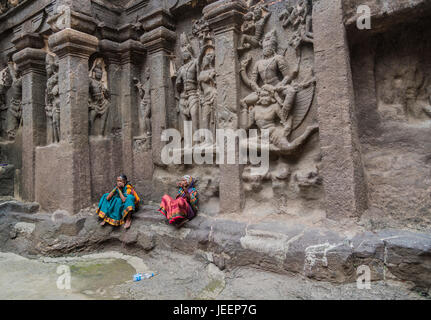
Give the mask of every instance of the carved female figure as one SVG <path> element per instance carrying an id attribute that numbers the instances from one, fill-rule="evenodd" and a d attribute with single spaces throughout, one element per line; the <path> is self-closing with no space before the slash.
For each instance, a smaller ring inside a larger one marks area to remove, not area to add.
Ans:
<path id="1" fill-rule="evenodd" d="M 46 69 L 48 78 L 46 91 L 45 98 L 45 108 L 47 116 L 49 120 L 49 127 L 51 132 L 52 142 L 60 142 L 60 105 L 59 96 L 58 73 L 58 64 L 54 57 L 48 54 L 46 60 Z"/>
<path id="2" fill-rule="evenodd" d="M 10 104 L 8 111 L 7 122 L 7 133 L 9 140 L 14 140 L 16 135 L 16 131 L 17 131 L 21 123 L 22 117 L 22 80 L 19 72 L 13 64 L 10 64 L 9 67 L 10 74 L 12 78 L 12 84 L 10 89 L 12 92 L 12 96 Z"/>
<path id="3" fill-rule="evenodd" d="M 90 78 L 89 99 L 90 127 L 90 134 L 95 134 L 95 122 L 96 118 L 100 118 L 101 124 L 100 128 L 99 135 L 106 135 L 106 125 L 107 119 L 109 112 L 109 103 L 110 95 L 109 91 L 105 86 L 102 80 L 103 75 L 103 71 L 102 66 L 100 60 L 95 63 L 92 74 Z"/>
<path id="4" fill-rule="evenodd" d="M 146 77 L 144 83 L 142 83 L 136 78 L 134 78 L 134 82 L 139 92 L 140 100 L 140 115 L 139 119 L 141 130 L 141 135 L 151 136 L 151 92 L 150 75 L 150 71 L 148 67 L 145 72 Z"/>
<path id="5" fill-rule="evenodd" d="M 4 136 L 3 135 L 3 130 L 6 130 L 6 117 L 4 113 L 6 114 L 7 110 L 6 97 L 7 90 L 9 90 L 11 78 L 10 80 L 10 75 L 8 67 L 6 67 L 0 71 L 0 137 Z"/>
<path id="6" fill-rule="evenodd" d="M 202 69 L 198 77 L 198 82 L 203 94 L 201 103 L 202 107 L 201 122 L 201 129 L 209 129 L 215 137 L 216 123 L 216 114 L 215 105 L 217 93 L 216 86 L 215 58 L 214 50 L 213 46 L 209 45 L 204 48 L 200 60 L 202 61 L 201 66 Z"/>

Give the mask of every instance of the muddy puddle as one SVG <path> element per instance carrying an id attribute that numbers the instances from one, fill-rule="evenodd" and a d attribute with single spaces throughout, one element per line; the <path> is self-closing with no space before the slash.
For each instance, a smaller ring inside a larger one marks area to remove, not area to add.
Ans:
<path id="1" fill-rule="evenodd" d="M 123 284 L 132 283 L 133 275 L 138 272 L 151 272 L 140 258 L 128 256 L 114 252 L 97 254 L 75 257 L 49 258 L 29 259 L 10 253 L 0 253 L 0 269 L 2 273 L 0 277 L 0 299 L 123 299 L 123 296 L 112 292 L 115 287 Z"/>

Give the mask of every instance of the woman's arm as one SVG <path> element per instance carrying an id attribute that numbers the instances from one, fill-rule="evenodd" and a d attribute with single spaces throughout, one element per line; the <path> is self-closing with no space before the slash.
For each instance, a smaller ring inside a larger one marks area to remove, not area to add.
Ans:
<path id="1" fill-rule="evenodd" d="M 118 189 L 119 194 L 121 199 L 123 203 L 126 201 L 126 197 L 125 197 L 120 189 Z"/>
<path id="2" fill-rule="evenodd" d="M 114 188 L 107 197 L 106 199 L 109 201 L 111 199 L 115 193 L 117 189 L 118 188 Z"/>

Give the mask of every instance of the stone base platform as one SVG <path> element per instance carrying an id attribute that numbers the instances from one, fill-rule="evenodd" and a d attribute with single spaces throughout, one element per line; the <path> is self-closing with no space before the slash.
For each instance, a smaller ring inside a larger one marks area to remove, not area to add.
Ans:
<path id="1" fill-rule="evenodd" d="M 71 216 L 64 212 L 51 214 L 39 213 L 33 214 L 19 213 L 16 206 L 5 206 L 0 211 L 0 251 L 12 252 L 26 256 L 54 256 L 75 255 L 91 252 L 100 252 L 114 249 L 130 255 L 144 256 L 155 248 L 183 253 L 200 257 L 214 264 L 221 270 L 232 270 L 238 267 L 251 267 L 280 274 L 299 275 L 315 280 L 337 283 L 349 283 L 356 282 L 360 265 L 370 267 L 372 281 L 388 280 L 406 282 L 414 288 L 428 292 L 431 287 L 431 234 L 394 229 L 387 229 L 376 232 L 364 232 L 348 237 L 327 229 L 311 228 L 298 225 L 283 225 L 279 223 L 246 223 L 202 215 L 199 215 L 180 229 L 166 224 L 163 216 L 152 206 L 143 206 L 139 212 L 135 213 L 131 228 L 127 231 L 122 227 L 100 226 L 98 218 L 93 211 L 82 211 L 79 215 Z"/>

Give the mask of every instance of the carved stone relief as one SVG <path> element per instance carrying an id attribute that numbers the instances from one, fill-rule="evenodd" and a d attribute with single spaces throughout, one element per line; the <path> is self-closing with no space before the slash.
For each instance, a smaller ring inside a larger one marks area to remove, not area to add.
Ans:
<path id="1" fill-rule="evenodd" d="M 109 113 L 110 93 L 108 89 L 106 72 L 103 60 L 99 58 L 94 61 L 93 66 L 90 72 L 89 102 L 89 115 L 90 135 L 106 136 L 106 126 Z"/>
<path id="2" fill-rule="evenodd" d="M 243 17 L 244 21 L 241 27 L 242 32 L 238 49 L 238 52 L 241 54 L 250 49 L 262 47 L 262 40 L 264 33 L 265 26 L 271 16 L 271 12 L 267 11 L 267 7 L 263 5 L 258 5 L 254 7 L 251 7 L 248 13 Z"/>
<path id="3" fill-rule="evenodd" d="M 283 28 L 287 28 L 290 26 L 293 30 L 293 35 L 289 43 L 296 48 L 304 42 L 313 43 L 312 20 L 312 9 L 311 0 L 300 0 L 294 5 L 287 5 L 286 9 L 278 16 L 282 23 Z"/>
<path id="4" fill-rule="evenodd" d="M 6 95 L 9 88 L 11 84 L 11 78 L 8 67 L 4 67 L 0 72 L 0 139 L 5 135 L 6 131 L 7 109 L 8 109 L 7 104 L 7 97 Z"/>
<path id="5" fill-rule="evenodd" d="M 244 17 L 242 30 L 245 35 L 241 36 L 238 50 L 240 67 L 240 75 L 244 87 L 242 91 L 243 98 L 240 104 L 240 127 L 246 129 L 257 129 L 258 135 L 249 137 L 240 141 L 241 146 L 261 151 L 267 149 L 270 155 L 269 170 L 266 174 L 251 175 L 252 165 L 246 165 L 242 175 L 244 190 L 250 195 L 270 201 L 276 194 L 277 202 L 275 207 L 290 206 L 283 201 L 316 200 L 312 206 L 318 206 L 323 194 L 323 189 L 316 161 L 320 151 L 314 142 L 309 144 L 307 142 L 319 129 L 313 113 L 313 117 L 309 116 L 315 102 L 316 81 L 314 75 L 314 59 L 311 8 L 311 2 L 298 0 L 289 2 L 285 9 L 278 15 L 270 3 L 263 5 L 259 2 L 250 1 L 248 13 Z M 265 144 L 262 136 L 264 128 L 269 132 L 269 145 Z M 255 21 L 256 17 L 261 19 L 260 24 Z"/>
<path id="6" fill-rule="evenodd" d="M 314 79 L 299 84 L 296 80 L 298 75 L 300 58 L 293 68 L 288 63 L 284 56 L 277 53 L 278 42 L 275 29 L 266 34 L 263 40 L 263 57 L 256 62 L 252 70 L 251 76 L 249 76 L 246 69 L 253 59 L 249 56 L 241 62 L 241 76 L 244 82 L 253 92 L 241 101 L 242 113 L 242 127 L 251 128 L 254 124 L 260 129 L 270 129 L 270 150 L 288 154 L 295 152 L 305 141 L 310 135 L 318 129 L 317 125 L 309 126 L 302 135 L 291 142 L 288 139 L 292 132 L 301 124 L 308 112 L 313 100 L 315 87 Z M 283 78 L 278 78 L 280 73 Z"/>
<path id="7" fill-rule="evenodd" d="M 0 15 L 4 14 L 5 13 L 11 9 L 17 6 L 21 3 L 25 1 L 26 0 L 0 0 Z"/>
<path id="8" fill-rule="evenodd" d="M 181 52 L 183 64 L 178 70 L 175 85 L 176 95 L 178 102 L 178 111 L 180 114 L 181 123 L 179 128 L 182 128 L 184 121 L 192 121 L 193 132 L 197 131 L 199 126 L 199 116 L 200 100 L 198 90 L 198 71 L 199 73 L 198 59 L 195 57 L 193 48 L 189 38 L 184 32 L 180 37 Z M 184 135 L 184 128 L 182 132 Z"/>
<path id="9" fill-rule="evenodd" d="M 200 72 L 198 78 L 199 85 L 201 92 L 201 122 L 200 129 L 207 129 L 211 131 L 214 137 L 216 132 L 217 122 L 216 102 L 217 96 L 216 80 L 214 47 L 211 45 L 206 45 L 203 49 L 199 60 Z"/>
<path id="10" fill-rule="evenodd" d="M 58 64 L 57 57 L 49 54 L 47 54 L 46 61 L 47 82 L 47 86 L 45 96 L 45 108 L 47 117 L 48 133 L 49 138 L 51 143 L 55 143 L 60 141 L 60 99 L 59 94 L 58 71 Z"/>
<path id="11" fill-rule="evenodd" d="M 135 86 L 139 92 L 140 103 L 139 104 L 139 125 L 140 133 L 139 137 L 135 137 L 135 147 L 140 150 L 147 151 L 151 149 L 152 124 L 151 123 L 151 93 L 150 72 L 149 68 L 146 68 L 144 76 L 144 82 L 142 83 L 139 79 L 135 78 L 133 80 Z"/>
<path id="12" fill-rule="evenodd" d="M 424 36 L 419 32 L 407 29 L 404 33 L 397 33 L 390 37 L 386 37 L 380 40 L 376 49 L 375 67 L 376 77 L 376 83 L 378 103 L 378 111 L 380 118 L 384 121 L 411 123 L 420 123 L 431 120 L 431 75 L 430 59 L 428 53 L 431 42 L 424 40 Z"/>
<path id="13" fill-rule="evenodd" d="M 10 89 L 11 93 L 11 98 L 8 109 L 6 122 L 7 134 L 9 140 L 14 140 L 18 129 L 22 123 L 22 79 L 20 73 L 15 64 L 11 63 L 9 65 L 9 72 L 11 76 L 12 81 Z"/>

